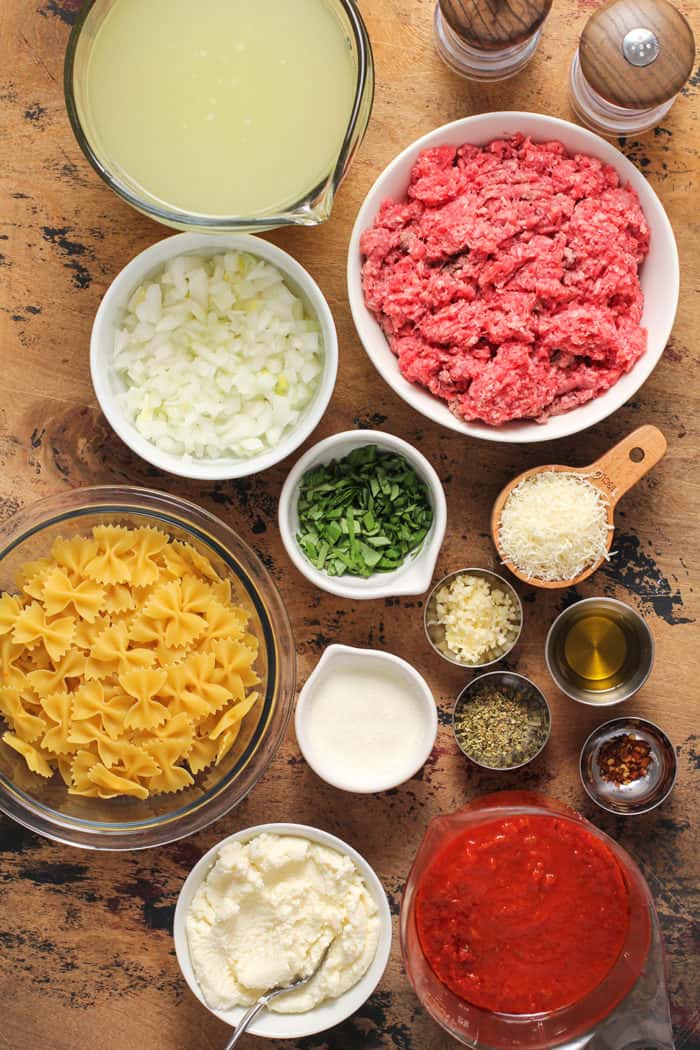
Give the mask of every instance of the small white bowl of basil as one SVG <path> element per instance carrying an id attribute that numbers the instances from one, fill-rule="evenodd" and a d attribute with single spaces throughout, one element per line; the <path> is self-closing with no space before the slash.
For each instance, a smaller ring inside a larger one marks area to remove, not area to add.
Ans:
<path id="1" fill-rule="evenodd" d="M 358 600 L 421 594 L 428 590 L 445 533 L 447 514 L 444 491 L 438 475 L 427 459 L 411 444 L 391 434 L 373 430 L 353 430 L 336 434 L 314 445 L 298 460 L 285 481 L 279 501 L 279 527 L 287 553 L 298 570 L 319 588 L 337 596 Z"/>

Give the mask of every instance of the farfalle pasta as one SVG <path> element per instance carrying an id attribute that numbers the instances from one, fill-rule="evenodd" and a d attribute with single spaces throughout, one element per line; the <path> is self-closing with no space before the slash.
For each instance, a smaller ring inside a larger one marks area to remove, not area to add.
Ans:
<path id="1" fill-rule="evenodd" d="M 244 718 L 259 699 L 255 667 L 259 643 L 249 629 L 249 613 L 233 601 L 229 581 L 222 579 L 206 557 L 189 544 L 174 540 L 156 528 L 99 525 L 86 537 L 57 538 L 48 557 L 24 564 L 17 577 L 17 593 L 0 594 L 0 714 L 8 726 L 2 741 L 21 755 L 30 771 L 48 779 L 58 772 L 71 794 L 104 798 L 132 796 L 140 799 L 189 787 L 197 773 L 220 762 L 233 746 Z"/>

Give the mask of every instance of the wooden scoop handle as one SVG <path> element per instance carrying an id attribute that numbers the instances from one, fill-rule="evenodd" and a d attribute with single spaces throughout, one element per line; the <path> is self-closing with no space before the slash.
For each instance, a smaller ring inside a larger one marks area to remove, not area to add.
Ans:
<path id="1" fill-rule="evenodd" d="M 591 472 L 591 479 L 607 496 L 611 509 L 615 506 L 619 499 L 661 460 L 667 449 L 667 442 L 662 432 L 654 425 L 643 425 L 632 432 L 587 468 L 586 473 Z"/>

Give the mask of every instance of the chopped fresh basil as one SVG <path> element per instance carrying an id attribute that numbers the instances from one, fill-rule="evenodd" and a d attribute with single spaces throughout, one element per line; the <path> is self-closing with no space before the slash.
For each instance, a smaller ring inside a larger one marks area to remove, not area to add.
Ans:
<path id="1" fill-rule="evenodd" d="M 305 474 L 301 482 L 298 501 L 299 527 L 297 541 L 306 558 L 317 568 L 332 576 L 349 575 L 368 577 L 374 573 L 391 571 L 401 566 L 409 555 L 420 547 L 432 524 L 433 513 L 427 488 L 407 461 L 400 455 L 381 451 L 373 444 L 355 449 L 343 458 L 314 468 Z"/>

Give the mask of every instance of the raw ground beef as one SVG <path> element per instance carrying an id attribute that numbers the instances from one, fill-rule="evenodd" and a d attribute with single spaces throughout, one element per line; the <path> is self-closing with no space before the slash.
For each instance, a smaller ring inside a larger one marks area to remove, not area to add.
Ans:
<path id="1" fill-rule="evenodd" d="M 518 135 L 485 146 L 439 147 L 422 151 L 412 169 L 406 202 L 384 201 L 373 225 L 362 237 L 364 295 L 369 308 L 377 316 L 406 379 L 424 386 L 447 403 L 456 416 L 495 425 L 518 419 L 543 420 L 591 400 L 612 386 L 646 351 L 646 330 L 640 326 L 643 301 L 637 270 L 648 252 L 649 230 L 634 190 L 621 186 L 616 170 L 583 153 L 570 156 L 560 142 L 538 143 Z"/>

